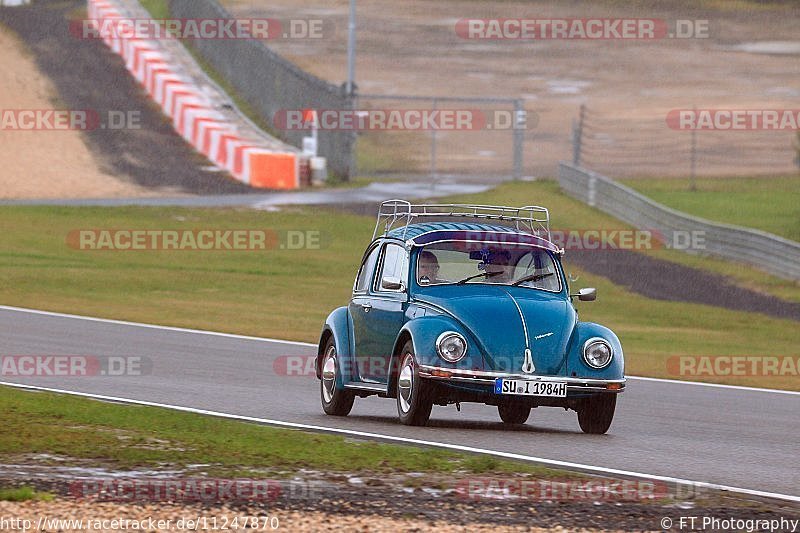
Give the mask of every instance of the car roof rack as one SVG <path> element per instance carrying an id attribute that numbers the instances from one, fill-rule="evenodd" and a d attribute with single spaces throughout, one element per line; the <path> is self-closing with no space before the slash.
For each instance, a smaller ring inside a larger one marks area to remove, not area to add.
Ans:
<path id="1" fill-rule="evenodd" d="M 380 235 L 387 235 L 390 231 L 403 227 L 403 241 L 405 238 L 408 226 L 419 218 L 446 218 L 459 219 L 470 218 L 482 220 L 491 220 L 505 223 L 520 232 L 531 234 L 551 241 L 549 212 L 547 208 L 536 206 L 513 207 L 465 204 L 413 204 L 404 200 L 393 199 L 382 203 L 379 209 L 377 222 L 373 235 L 373 241 Z M 379 233 L 381 226 L 385 227 L 383 233 Z"/>

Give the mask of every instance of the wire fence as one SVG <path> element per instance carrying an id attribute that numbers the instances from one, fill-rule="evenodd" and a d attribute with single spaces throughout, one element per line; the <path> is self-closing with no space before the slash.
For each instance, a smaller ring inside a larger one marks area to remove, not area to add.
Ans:
<path id="1" fill-rule="evenodd" d="M 356 109 L 366 115 L 380 113 L 384 116 L 394 113 L 401 117 L 410 117 L 419 113 L 432 118 L 433 127 L 398 127 L 366 128 L 359 131 L 357 145 L 358 172 L 362 174 L 380 175 L 427 174 L 433 178 L 451 175 L 475 175 L 520 178 L 523 173 L 525 132 L 535 126 L 536 116 L 524 110 L 522 99 L 487 97 L 480 98 L 460 97 L 360 94 L 356 98 Z M 462 126 L 448 127 L 448 118 L 463 112 L 468 119 Z"/>
<path id="2" fill-rule="evenodd" d="M 620 177 L 659 176 L 715 176 L 789 174 L 798 171 L 797 137 L 794 131 L 746 130 L 742 131 L 716 130 L 677 130 L 670 127 L 667 120 L 669 111 L 644 113 L 640 110 L 633 110 L 626 114 L 608 113 L 582 105 L 572 127 L 572 164 L 605 174 Z"/>

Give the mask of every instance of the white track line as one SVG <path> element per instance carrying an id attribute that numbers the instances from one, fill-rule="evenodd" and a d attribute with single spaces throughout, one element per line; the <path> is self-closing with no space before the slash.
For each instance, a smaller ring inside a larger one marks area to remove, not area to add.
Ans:
<path id="1" fill-rule="evenodd" d="M 0 305 L 1 310 L 82 320 L 128 326 L 163 330 L 177 332 L 207 335 L 229 338 L 300 346 L 309 347 L 317 347 L 316 344 L 278 339 L 249 336 L 219 332 L 142 323 L 77 315 Z M 631 380 L 638 380 L 683 385 L 721 388 L 745 391 L 791 395 L 800 395 L 800 391 L 790 391 L 777 389 L 761 388 L 711 383 L 692 381 L 688 381 L 632 376 L 625 376 Z"/>
<path id="2" fill-rule="evenodd" d="M 17 312 L 66 318 L 105 323 L 128 326 L 187 333 L 208 335 L 229 338 L 304 346 L 316 347 L 316 344 L 250 336 L 211 331 L 150 324 L 77 315 L 22 308 L 0 305 L 0 310 L 4 310 Z"/>
<path id="3" fill-rule="evenodd" d="M 739 390 L 751 392 L 760 392 L 791 395 L 800 395 L 800 392 L 776 389 L 762 388 L 742 386 L 711 383 L 704 382 L 686 381 L 658 378 L 631 376 L 625 376 L 629 379 L 673 384 L 686 385 L 695 385 L 699 386 L 721 388 Z"/>
<path id="4" fill-rule="evenodd" d="M 689 480 L 684 479 L 595 466 L 485 449 L 467 446 L 366 432 L 244 416 L 188 407 L 117 397 L 5 382 L 0 382 L 0 386 L 6 386 L 19 389 L 64 394 L 106 401 L 151 407 L 164 408 L 177 411 L 274 426 L 345 435 L 404 444 L 439 448 L 462 452 L 490 455 L 507 459 L 517 460 L 550 466 L 608 475 L 612 475 L 658 481 L 712 490 L 728 492 L 763 498 L 768 498 L 800 503 L 800 496 L 796 496 Z"/>

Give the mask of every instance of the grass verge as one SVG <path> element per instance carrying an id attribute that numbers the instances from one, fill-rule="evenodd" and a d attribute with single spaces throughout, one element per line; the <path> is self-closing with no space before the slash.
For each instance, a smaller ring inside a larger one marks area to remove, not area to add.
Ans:
<path id="1" fill-rule="evenodd" d="M 800 175 L 796 176 L 766 177 L 699 178 L 696 181 L 696 190 L 691 190 L 691 184 L 688 178 L 676 178 L 624 180 L 624 184 L 664 205 L 705 219 L 763 230 L 796 241 L 800 241 Z"/>
<path id="2" fill-rule="evenodd" d="M 220 477 L 275 476 L 288 475 L 302 468 L 328 472 L 395 473 L 417 472 L 426 473 L 528 473 L 546 477 L 564 477 L 564 472 L 513 461 L 441 450 L 352 440 L 344 437 L 276 428 L 153 407 L 120 405 L 50 393 L 32 393 L 0 386 L 0 404 L 5 405 L 0 417 L 4 430 L 0 435 L 0 461 L 12 463 L 21 455 L 44 454 L 92 461 L 94 466 L 122 470 L 138 468 L 185 469 L 191 465 L 206 465 L 204 473 Z M 9 496 L 25 496 L 27 491 L 8 491 Z"/>
<path id="3" fill-rule="evenodd" d="M 139 0 L 142 5 L 153 17 L 153 18 L 161 20 L 170 18 L 170 12 L 167 0 Z"/>
<path id="4" fill-rule="evenodd" d="M 39 492 L 30 487 L 24 486 L 25 487 L 4 489 L 0 488 L 0 501 L 20 502 L 29 501 L 51 501 L 54 499 L 54 495 L 44 492 Z"/>

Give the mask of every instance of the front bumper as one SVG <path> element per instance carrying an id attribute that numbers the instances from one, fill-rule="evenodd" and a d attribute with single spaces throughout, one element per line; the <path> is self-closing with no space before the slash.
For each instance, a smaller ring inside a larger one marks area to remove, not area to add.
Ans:
<path id="1" fill-rule="evenodd" d="M 535 381 L 567 383 L 567 392 L 573 394 L 602 392 L 607 393 L 620 393 L 625 390 L 626 378 L 615 380 L 554 376 L 543 376 L 486 371 L 455 369 L 424 365 L 419 365 L 419 377 L 445 382 L 451 382 L 464 383 L 494 387 L 497 378 Z"/>

